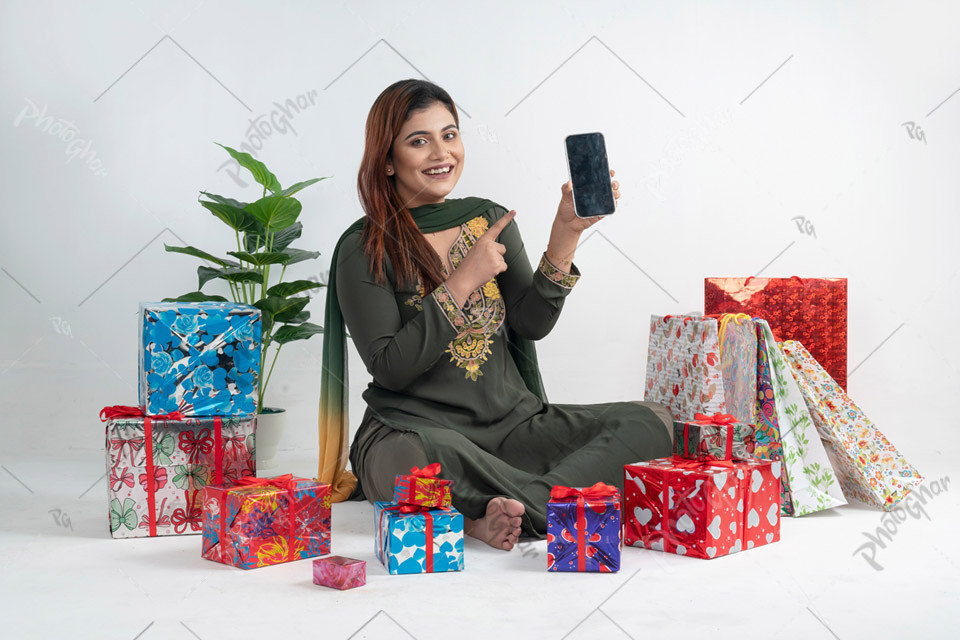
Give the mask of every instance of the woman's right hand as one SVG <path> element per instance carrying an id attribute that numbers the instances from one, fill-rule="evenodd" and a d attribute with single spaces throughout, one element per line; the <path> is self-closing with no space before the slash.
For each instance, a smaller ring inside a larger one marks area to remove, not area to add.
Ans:
<path id="1" fill-rule="evenodd" d="M 475 242 L 446 281 L 447 287 L 456 298 L 462 308 L 471 294 L 477 289 L 508 268 L 503 256 L 507 248 L 496 240 L 498 236 L 515 216 L 515 210 L 511 210 L 488 228 Z"/>

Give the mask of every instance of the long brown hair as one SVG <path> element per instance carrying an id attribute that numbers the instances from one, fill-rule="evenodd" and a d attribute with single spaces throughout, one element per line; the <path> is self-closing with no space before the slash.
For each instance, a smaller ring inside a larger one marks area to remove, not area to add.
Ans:
<path id="1" fill-rule="evenodd" d="M 419 276 L 425 292 L 429 293 L 444 280 L 441 264 L 436 253 L 426 240 L 397 191 L 394 176 L 386 175 L 386 162 L 391 156 L 392 145 L 402 126 L 412 113 L 440 102 L 449 110 L 459 129 L 459 119 L 455 105 L 447 92 L 431 82 L 417 79 L 408 79 L 393 83 L 378 96 L 370 110 L 366 123 L 365 146 L 358 177 L 358 192 L 361 204 L 366 214 L 366 221 L 361 239 L 369 261 L 370 271 L 378 284 L 386 284 L 384 256 L 388 256 L 393 267 L 398 286 L 402 283 L 414 283 Z"/>

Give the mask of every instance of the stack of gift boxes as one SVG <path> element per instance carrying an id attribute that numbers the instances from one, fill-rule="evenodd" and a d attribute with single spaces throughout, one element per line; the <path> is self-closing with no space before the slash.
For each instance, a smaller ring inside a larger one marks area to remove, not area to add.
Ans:
<path id="1" fill-rule="evenodd" d="M 408 474 L 398 474 L 395 480 L 393 501 L 374 501 L 375 553 L 377 558 L 391 574 L 407 574 L 461 571 L 464 567 L 464 519 L 462 514 L 452 506 L 452 481 L 439 478 L 440 463 L 433 463 L 422 469 L 414 466 Z"/>
<path id="2" fill-rule="evenodd" d="M 106 424 L 106 447 L 110 532 L 116 538 L 193 534 L 202 534 L 202 557 L 246 569 L 330 553 L 330 485 L 288 474 L 273 478 L 256 478 L 255 437 L 261 339 L 261 312 L 254 306 L 222 302 L 174 303 L 141 303 L 139 313 L 139 406 L 110 406 L 100 413 Z"/>

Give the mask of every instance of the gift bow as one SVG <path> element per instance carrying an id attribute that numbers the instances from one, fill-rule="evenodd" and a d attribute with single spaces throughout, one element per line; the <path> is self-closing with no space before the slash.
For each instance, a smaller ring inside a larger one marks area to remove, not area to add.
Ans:
<path id="1" fill-rule="evenodd" d="M 437 476 L 441 470 L 441 465 L 439 462 L 435 462 L 421 469 L 415 466 L 410 469 L 410 475 L 422 478 L 432 478 Z"/>
<path id="2" fill-rule="evenodd" d="M 551 488 L 551 500 L 568 500 L 576 497 L 577 513 L 576 527 L 577 533 L 577 544 L 578 572 L 585 572 L 586 548 L 586 542 L 585 538 L 586 528 L 585 505 L 586 501 L 616 496 L 618 492 L 617 487 L 597 481 L 592 487 L 582 488 L 557 485 Z"/>
<path id="3" fill-rule="evenodd" d="M 700 413 L 696 413 L 694 417 L 695 421 L 702 424 L 709 424 L 721 426 L 735 423 L 737 420 L 733 415 L 729 414 L 716 413 L 710 416 Z"/>
<path id="4" fill-rule="evenodd" d="M 116 405 L 102 408 L 100 412 L 100 418 L 102 422 L 116 418 L 134 418 L 147 417 L 140 407 Z M 153 415 L 148 417 L 157 420 L 183 420 L 185 417 L 178 410 L 171 413 L 158 415 Z"/>

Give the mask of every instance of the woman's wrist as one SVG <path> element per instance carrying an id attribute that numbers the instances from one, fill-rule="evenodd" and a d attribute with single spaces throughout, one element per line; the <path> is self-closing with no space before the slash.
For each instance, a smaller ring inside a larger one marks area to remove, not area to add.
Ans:
<path id="1" fill-rule="evenodd" d="M 463 309 L 470 294 L 473 290 L 463 283 L 463 278 L 456 271 L 444 281 L 447 291 L 453 298 L 459 309 Z"/>
<path id="2" fill-rule="evenodd" d="M 571 231 L 567 229 L 558 227 L 555 224 L 552 229 L 551 234 L 546 251 L 547 258 L 554 266 L 563 271 L 569 272 L 572 264 L 574 255 L 580 236 L 580 232 Z"/>

